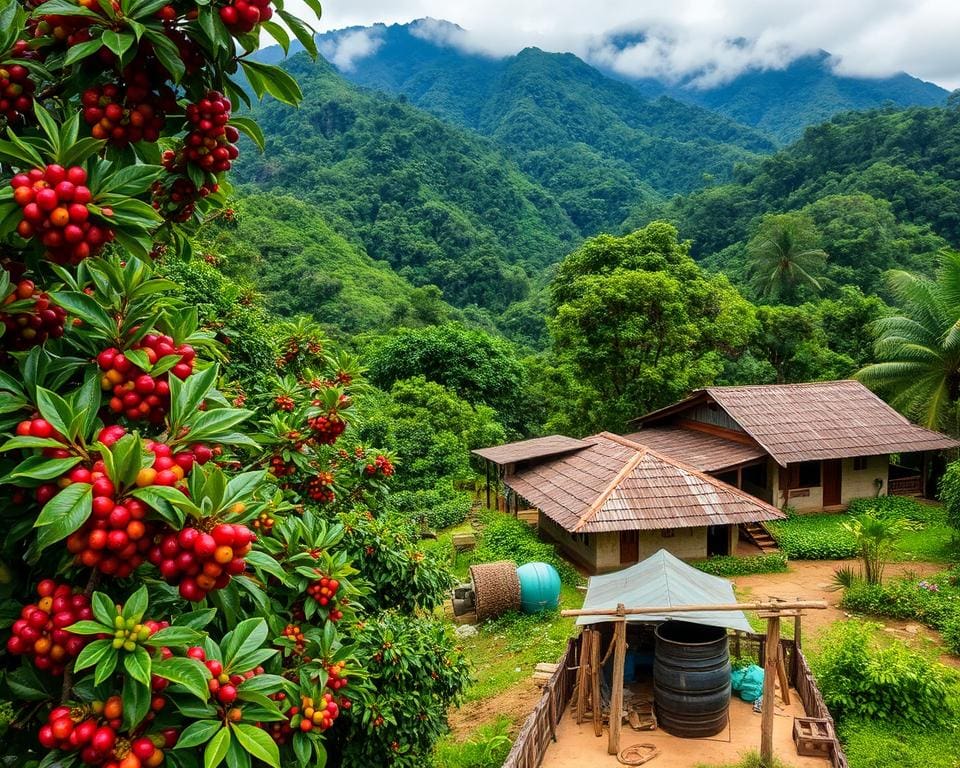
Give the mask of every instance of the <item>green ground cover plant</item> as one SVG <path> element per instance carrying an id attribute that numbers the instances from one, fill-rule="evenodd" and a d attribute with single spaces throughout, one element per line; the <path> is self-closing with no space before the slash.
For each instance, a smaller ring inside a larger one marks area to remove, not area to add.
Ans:
<path id="1" fill-rule="evenodd" d="M 786 520 L 766 523 L 766 526 L 776 541 L 782 553 L 790 559 L 802 560 L 848 559 L 856 556 L 858 552 L 853 535 L 842 526 L 847 516 L 835 514 L 812 514 L 792 516 Z"/>
<path id="2" fill-rule="evenodd" d="M 709 574 L 725 577 L 769 573 L 786 572 L 788 568 L 788 557 L 781 552 L 750 556 L 715 556 L 708 559 L 692 563 L 697 569 Z"/>
<path id="3" fill-rule="evenodd" d="M 571 564 L 561 557 L 554 546 L 539 539 L 535 530 L 524 522 L 513 517 L 499 512 L 487 512 L 482 519 L 483 529 L 480 540 L 472 558 L 473 562 L 480 563 L 501 560 L 512 560 L 519 565 L 534 561 L 545 562 L 556 568 L 564 584 L 573 586 L 580 582 L 581 578 Z"/>
<path id="4" fill-rule="evenodd" d="M 512 742 L 509 732 L 512 726 L 510 718 L 499 714 L 495 719 L 480 726 L 472 737 L 464 741 L 456 741 L 453 737 L 448 737 L 438 743 L 434 753 L 433 762 L 434 768 L 496 768 L 502 764 L 510 750 Z"/>
<path id="5" fill-rule="evenodd" d="M 892 765 L 901 768 L 955 768 L 960 750 L 960 731 L 955 728 L 926 729 L 909 726 L 892 729 L 888 723 L 865 720 L 854 720 L 839 727 L 838 731 L 851 768 L 887 768 Z"/>

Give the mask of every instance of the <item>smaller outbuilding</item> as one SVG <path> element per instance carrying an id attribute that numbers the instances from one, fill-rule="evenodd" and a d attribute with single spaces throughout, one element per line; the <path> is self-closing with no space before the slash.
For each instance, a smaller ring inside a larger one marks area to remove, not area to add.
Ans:
<path id="1" fill-rule="evenodd" d="M 783 513 L 771 505 L 692 466 L 619 435 L 605 432 L 579 440 L 557 436 L 536 439 L 474 451 L 496 467 L 498 477 L 517 506 L 520 499 L 538 510 L 539 532 L 559 545 L 568 557 L 592 574 L 622 569 L 664 549 L 681 559 L 697 559 L 716 554 L 730 554 L 736 550 L 739 524 L 783 519 Z"/>

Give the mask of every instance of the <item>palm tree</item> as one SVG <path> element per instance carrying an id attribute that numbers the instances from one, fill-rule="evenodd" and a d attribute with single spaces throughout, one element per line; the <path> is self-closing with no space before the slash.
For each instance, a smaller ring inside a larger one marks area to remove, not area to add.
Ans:
<path id="1" fill-rule="evenodd" d="M 819 236 L 812 221 L 802 214 L 791 213 L 765 216 L 755 237 L 747 245 L 749 284 L 760 298 L 783 301 L 789 303 L 795 302 L 801 289 L 805 288 L 818 292 L 822 289 L 821 275 L 826 265 L 827 253 L 816 246 Z"/>
<path id="2" fill-rule="evenodd" d="M 960 252 L 942 251 L 936 281 L 902 271 L 891 271 L 886 278 L 900 310 L 899 314 L 876 321 L 875 362 L 856 373 L 856 378 L 869 386 L 882 390 L 899 410 L 931 429 L 950 428 L 950 416 L 955 413 L 955 404 L 960 394 Z M 959 427 L 955 422 L 950 430 L 956 433 Z"/>

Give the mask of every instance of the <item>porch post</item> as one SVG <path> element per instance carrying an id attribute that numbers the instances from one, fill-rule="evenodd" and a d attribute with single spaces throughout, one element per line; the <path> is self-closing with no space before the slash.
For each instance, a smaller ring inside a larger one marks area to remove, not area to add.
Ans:
<path id="1" fill-rule="evenodd" d="M 490 498 L 491 482 L 490 461 L 485 459 L 486 501 L 486 506 L 488 510 L 490 507 Z"/>

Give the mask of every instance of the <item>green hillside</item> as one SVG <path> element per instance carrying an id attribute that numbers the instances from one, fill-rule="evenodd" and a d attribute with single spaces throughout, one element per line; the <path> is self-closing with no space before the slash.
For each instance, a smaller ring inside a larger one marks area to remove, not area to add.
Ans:
<path id="1" fill-rule="evenodd" d="M 362 247 L 347 241 L 324 221 L 321 208 L 288 195 L 282 196 L 251 192 L 241 196 L 236 205 L 234 220 L 221 220 L 206 227 L 200 242 L 211 253 L 224 255 L 223 271 L 258 287 L 270 310 L 282 316 L 310 313 L 320 322 L 345 333 L 385 329 L 397 325 L 417 325 L 448 319 L 458 313 L 425 289 L 416 288 L 395 273 L 387 263 L 375 261 L 365 254 Z"/>
<path id="2" fill-rule="evenodd" d="M 883 271 L 898 265 L 929 272 L 933 267 L 932 254 L 945 245 L 960 245 L 960 110 L 941 108 L 914 108 L 843 114 L 822 125 L 809 128 L 797 143 L 740 174 L 739 183 L 711 187 L 660 206 L 637 210 L 624 226 L 628 230 L 662 215 L 678 224 L 682 236 L 693 241 L 693 255 L 738 280 L 744 279 L 745 248 L 763 214 L 796 211 L 808 216 L 822 237 L 821 244 L 829 255 L 830 276 L 835 282 L 856 284 L 871 292 L 881 289 Z"/>
<path id="3" fill-rule="evenodd" d="M 324 219 L 340 234 L 363 247 L 371 258 L 389 263 L 396 273 L 414 285 L 436 284 L 448 300 L 462 307 L 473 303 L 497 312 L 527 294 L 530 277 L 563 257 L 579 239 L 579 233 L 551 194 L 527 178 L 487 141 L 453 127 L 396 99 L 355 87 L 338 76 L 329 65 L 297 55 L 284 64 L 302 85 L 305 100 L 297 112 L 271 101 L 254 109 L 267 135 L 267 154 L 245 153 L 238 176 L 263 191 L 293 195 L 317 205 Z"/>

